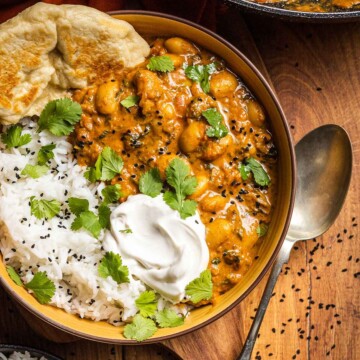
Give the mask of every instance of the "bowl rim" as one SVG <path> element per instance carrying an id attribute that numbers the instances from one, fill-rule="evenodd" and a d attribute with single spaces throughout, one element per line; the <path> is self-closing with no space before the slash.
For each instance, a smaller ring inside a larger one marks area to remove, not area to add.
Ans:
<path id="1" fill-rule="evenodd" d="M 290 222 L 295 200 L 296 182 L 296 166 L 294 145 L 287 120 L 277 97 L 266 79 L 251 61 L 238 49 L 228 41 L 211 30 L 189 20 L 176 16 L 159 12 L 142 10 L 115 10 L 107 13 L 110 15 L 137 15 L 161 17 L 183 23 L 204 32 L 222 43 L 240 57 L 259 79 L 274 103 L 279 113 L 285 132 L 290 152 L 289 156 L 292 169 L 289 209 L 282 232 L 274 251 L 268 262 L 255 280 L 243 294 L 237 298 L 234 302 L 214 316 L 190 328 L 180 331 L 175 334 L 165 335 L 147 339 L 139 343 L 135 340 L 125 339 L 120 339 L 116 340 L 84 333 L 66 326 L 42 315 L 42 313 L 34 308 L 29 304 L 23 302 L 19 294 L 0 276 L 0 283 L 8 293 L 11 293 L 13 299 L 17 301 L 21 306 L 41 320 L 60 330 L 80 338 L 105 343 L 121 345 L 142 345 L 161 342 L 191 333 L 215 321 L 230 311 L 249 295 L 252 290 L 258 285 L 272 265 L 285 239 Z"/>
<path id="2" fill-rule="evenodd" d="M 47 357 L 48 360 L 62 360 L 61 358 L 57 356 L 41 350 L 23 345 L 2 344 L 0 344 L 0 353 L 6 353 L 3 355 L 7 355 L 12 353 L 16 351 L 21 352 L 25 352 L 25 351 L 29 352 L 31 356 L 35 356 L 40 357 L 38 356 L 43 356 Z"/>
<path id="3" fill-rule="evenodd" d="M 286 9 L 265 3 L 257 3 L 253 1 L 249 0 L 225 0 L 229 5 L 238 6 L 260 14 L 291 20 L 298 21 L 304 20 L 305 21 L 315 21 L 317 20 L 331 22 L 331 21 L 335 22 L 360 21 L 360 10 L 355 10 L 323 12 L 312 12 L 300 11 L 296 10 Z"/>

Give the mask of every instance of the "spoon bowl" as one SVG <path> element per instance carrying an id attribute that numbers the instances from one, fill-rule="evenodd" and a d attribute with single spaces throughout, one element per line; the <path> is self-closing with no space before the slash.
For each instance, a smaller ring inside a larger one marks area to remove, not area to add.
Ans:
<path id="1" fill-rule="evenodd" d="M 314 130 L 304 137 L 296 146 L 297 181 L 294 212 L 293 212 L 290 225 L 287 236 L 288 240 L 304 240 L 313 238 L 318 236 L 325 232 L 335 220 L 341 210 L 348 188 L 351 176 L 352 160 L 352 152 L 351 145 L 347 133 L 340 126 L 334 125 L 324 125 Z"/>
<path id="2" fill-rule="evenodd" d="M 241 353 L 237 360 L 250 360 L 259 329 L 274 289 L 278 277 L 281 271 L 283 264 L 287 262 L 292 248 L 296 241 L 312 239 L 324 233 L 332 224 L 340 212 L 346 196 L 350 182 L 352 167 L 352 149 L 349 137 L 344 129 L 337 125 L 328 124 L 320 127 L 307 134 L 295 147 L 297 170 L 297 177 L 296 192 L 294 208 L 287 236 L 277 256 L 251 328 Z"/>

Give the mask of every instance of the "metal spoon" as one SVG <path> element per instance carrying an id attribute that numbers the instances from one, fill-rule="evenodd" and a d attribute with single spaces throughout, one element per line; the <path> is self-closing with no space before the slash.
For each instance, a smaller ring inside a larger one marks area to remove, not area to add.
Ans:
<path id="1" fill-rule="evenodd" d="M 277 256 L 265 289 L 253 323 L 241 353 L 237 360 L 250 360 L 252 351 L 257 337 L 258 332 L 283 264 L 288 262 L 291 250 L 296 241 L 312 239 L 324 233 L 333 223 L 341 210 L 350 182 L 352 166 L 352 150 L 349 138 L 344 129 L 336 125 L 324 125 L 307 134 L 295 147 L 297 168 L 297 181 L 295 203 L 290 225 L 286 238 Z"/>

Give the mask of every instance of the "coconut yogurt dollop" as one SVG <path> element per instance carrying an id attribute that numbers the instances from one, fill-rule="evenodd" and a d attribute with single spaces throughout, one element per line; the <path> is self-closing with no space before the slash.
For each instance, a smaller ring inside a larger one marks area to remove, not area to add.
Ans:
<path id="1" fill-rule="evenodd" d="M 185 295 L 185 288 L 188 283 L 199 276 L 201 272 L 207 268 L 209 257 L 209 252 L 205 238 L 205 226 L 201 221 L 198 213 L 185 219 L 181 219 L 179 213 L 168 206 L 160 195 L 154 198 L 141 194 L 130 197 L 113 211 L 110 218 L 111 226 L 111 233 L 105 239 L 104 246 L 107 251 L 112 251 L 120 254 L 124 265 L 128 266 L 130 272 L 164 297 L 174 303 L 181 301 Z"/>

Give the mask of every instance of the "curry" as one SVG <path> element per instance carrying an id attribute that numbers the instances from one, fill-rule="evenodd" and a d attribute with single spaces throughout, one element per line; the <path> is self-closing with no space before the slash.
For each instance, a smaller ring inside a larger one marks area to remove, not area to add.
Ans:
<path id="1" fill-rule="evenodd" d="M 336 12 L 350 10 L 360 10 L 360 0 L 321 0 L 319 1 L 311 0 L 255 0 L 253 1 L 261 4 L 272 5 L 286 9 L 291 10 L 307 12 Z"/>
<path id="2" fill-rule="evenodd" d="M 127 196 L 139 193 L 138 185 L 140 176 L 156 166 L 165 181 L 165 170 L 171 160 L 178 156 L 188 164 L 198 183 L 196 190 L 190 197 L 197 202 L 201 219 L 206 227 L 206 239 L 210 254 L 209 268 L 212 273 L 214 299 L 228 290 L 241 280 L 256 258 L 259 245 L 270 221 L 276 198 L 277 154 L 263 108 L 236 75 L 227 68 L 223 60 L 184 39 L 174 38 L 149 40 L 151 47 L 150 57 L 139 66 L 115 72 L 109 79 L 101 79 L 91 87 L 74 91 L 73 99 L 82 105 L 83 115 L 71 138 L 79 165 L 93 166 L 104 147 L 109 146 L 125 160 L 121 174 L 112 180 L 112 184 L 120 183 L 122 194 L 120 201 L 126 201 Z M 239 169 L 249 158 L 256 159 L 271 181 L 265 186 L 256 183 L 253 176 L 245 176 Z M 221 114 L 226 131 L 221 137 L 210 136 L 208 122 L 204 116 L 204 111 L 214 109 Z M 149 61 L 153 56 L 170 58 L 174 69 L 166 72 L 149 70 Z M 186 76 L 186 66 L 213 66 L 211 74 L 204 75 L 203 81 L 195 81 Z M 133 99 L 133 106 L 123 106 L 123 99 Z M 204 90 L 207 81 L 208 88 Z"/>

